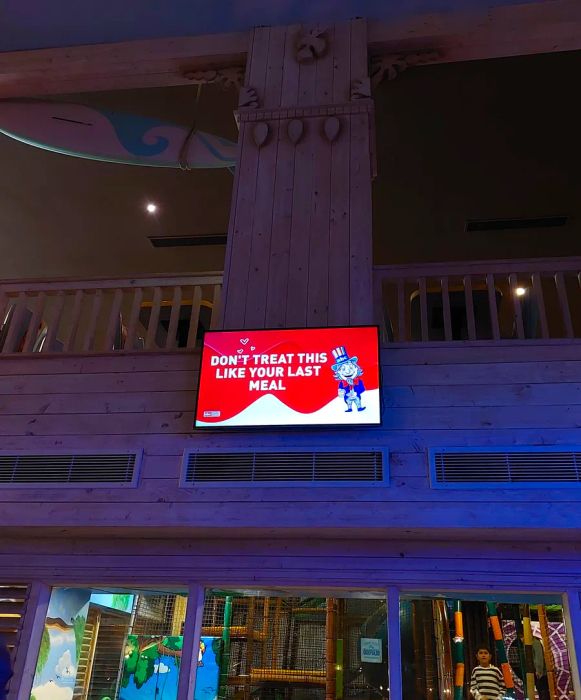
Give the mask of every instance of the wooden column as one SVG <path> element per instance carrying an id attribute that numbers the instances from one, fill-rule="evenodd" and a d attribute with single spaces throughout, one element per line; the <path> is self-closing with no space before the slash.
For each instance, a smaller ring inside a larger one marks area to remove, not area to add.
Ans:
<path id="1" fill-rule="evenodd" d="M 387 588 L 387 629 L 388 649 L 389 697 L 393 700 L 401 700 L 403 691 L 402 684 L 402 666 L 400 612 L 400 592 L 398 588 L 391 586 Z"/>
<path id="2" fill-rule="evenodd" d="M 331 325 L 368 323 L 372 321 L 371 184 L 373 173 L 373 105 L 370 95 L 367 54 L 367 26 L 364 19 L 336 25 L 259 28 L 254 31 L 237 117 L 240 123 L 239 162 L 236 169 L 225 271 L 223 328 L 277 327 Z"/>
<path id="3" fill-rule="evenodd" d="M 580 698 L 581 694 L 581 591 L 574 589 L 570 589 L 563 598 L 569 657 L 571 668 L 571 674 L 575 695 Z"/>
<path id="4" fill-rule="evenodd" d="M 39 581 L 32 583 L 30 590 L 18 643 L 18 648 L 13 668 L 14 674 L 9 687 L 9 700 L 29 700 L 34 679 L 38 655 L 51 593 L 51 587 Z"/>
<path id="5" fill-rule="evenodd" d="M 184 627 L 180 673 L 178 683 L 177 700 L 190 700 L 194 697 L 194 693 L 198 663 L 198 657 L 205 598 L 205 591 L 203 586 L 197 583 L 190 583 L 188 590 L 188 597 Z"/>

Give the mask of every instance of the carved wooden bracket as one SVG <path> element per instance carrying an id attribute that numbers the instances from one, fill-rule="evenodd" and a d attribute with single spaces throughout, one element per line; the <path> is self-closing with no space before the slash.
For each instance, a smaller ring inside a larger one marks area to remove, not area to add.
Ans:
<path id="1" fill-rule="evenodd" d="M 296 43 L 296 50 L 295 57 L 298 63 L 311 63 L 322 57 L 325 54 L 328 47 L 328 41 L 326 36 L 324 30 L 317 30 L 314 29 L 305 31 L 298 35 Z"/>
<path id="2" fill-rule="evenodd" d="M 371 99 L 371 81 L 369 77 L 365 77 L 365 78 L 354 80 L 351 85 L 351 91 L 350 96 L 351 100 L 366 99 Z"/>
<path id="3" fill-rule="evenodd" d="M 428 50 L 412 53 L 395 55 L 381 56 L 377 57 L 372 60 L 371 71 L 371 83 L 375 87 L 381 83 L 384 79 L 393 80 L 401 73 L 409 68 L 414 66 L 434 62 L 439 56 L 439 52 L 432 50 Z"/>
<path id="4" fill-rule="evenodd" d="M 303 135 L 304 131 L 304 125 L 302 120 L 296 119 L 292 119 L 288 124 L 287 128 L 287 132 L 290 142 L 296 145 L 299 142 Z"/>
<path id="5" fill-rule="evenodd" d="M 243 83 L 245 72 L 244 67 L 240 66 L 234 66 L 230 67 L 226 67 L 210 70 L 184 69 L 181 71 L 184 78 L 196 84 L 221 84 L 224 88 L 233 87 L 241 87 Z"/>
<path id="6" fill-rule="evenodd" d="M 253 139 L 257 147 L 260 148 L 265 144 L 268 139 L 270 131 L 269 125 L 265 122 L 258 122 L 253 129 Z"/>
<path id="7" fill-rule="evenodd" d="M 327 140 L 331 143 L 335 141 L 340 133 L 341 125 L 339 118 L 335 116 L 331 116 L 326 119 L 323 126 L 323 132 Z"/>
<path id="8" fill-rule="evenodd" d="M 259 105 L 259 100 L 257 92 L 253 87 L 248 86 L 244 86 L 240 88 L 239 101 L 239 108 L 257 108 Z"/>

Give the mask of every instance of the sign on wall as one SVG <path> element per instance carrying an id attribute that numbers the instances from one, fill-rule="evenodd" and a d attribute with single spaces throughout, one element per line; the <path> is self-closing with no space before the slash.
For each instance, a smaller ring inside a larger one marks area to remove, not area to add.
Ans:
<path id="1" fill-rule="evenodd" d="M 196 427 L 230 427 L 350 425 L 380 424 L 379 355 L 377 326 L 355 327 L 206 332 L 204 339 L 195 423 Z"/>
<path id="2" fill-rule="evenodd" d="M 383 659 L 382 650 L 382 640 L 373 638 L 361 638 L 361 661 L 367 663 L 382 663 Z"/>

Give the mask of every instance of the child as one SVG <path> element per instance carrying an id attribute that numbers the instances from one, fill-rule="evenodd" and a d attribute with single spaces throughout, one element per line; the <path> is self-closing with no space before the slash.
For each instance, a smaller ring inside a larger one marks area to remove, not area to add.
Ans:
<path id="1" fill-rule="evenodd" d="M 489 648 L 484 645 L 480 645 L 477 650 L 476 657 L 478 661 L 479 665 L 474 668 L 472 673 L 470 687 L 470 693 L 475 700 L 501 700 L 504 696 L 506 688 L 501 671 L 491 663 L 492 656 Z"/>

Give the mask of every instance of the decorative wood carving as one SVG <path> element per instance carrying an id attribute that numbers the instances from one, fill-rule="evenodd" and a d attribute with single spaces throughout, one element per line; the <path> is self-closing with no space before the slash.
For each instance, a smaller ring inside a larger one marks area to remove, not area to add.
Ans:
<path id="1" fill-rule="evenodd" d="M 326 119 L 324 123 L 323 131 L 325 136 L 330 143 L 334 142 L 337 138 L 340 132 L 341 126 L 340 120 L 335 116 L 331 116 Z"/>
<path id="2" fill-rule="evenodd" d="M 296 45 L 296 52 L 295 56 L 298 63 L 311 63 L 322 57 L 326 52 L 328 45 L 328 41 L 326 36 L 324 30 L 318 30 L 312 29 L 298 34 Z"/>
<path id="3" fill-rule="evenodd" d="M 247 122 L 252 122 L 269 121 L 283 119 L 304 119 L 367 113 L 372 114 L 374 109 L 373 100 L 369 99 L 359 99 L 352 102 L 339 104 L 310 106 L 300 106 L 286 107 L 274 109 L 270 108 L 242 108 L 236 111 L 235 116 L 240 123 Z"/>
<path id="4" fill-rule="evenodd" d="M 369 77 L 364 77 L 366 78 L 358 79 L 353 81 L 351 87 L 351 95 L 350 93 L 351 100 L 366 99 L 371 99 L 371 81 Z"/>
<path id="5" fill-rule="evenodd" d="M 259 105 L 259 100 L 257 92 L 253 87 L 248 86 L 244 86 L 240 88 L 239 101 L 239 108 L 257 108 Z"/>
<path id="6" fill-rule="evenodd" d="M 399 74 L 411 67 L 432 62 L 439 57 L 439 52 L 431 50 L 427 50 L 413 53 L 395 55 L 381 56 L 377 57 L 372 60 L 371 71 L 371 83 L 375 87 L 381 83 L 385 77 L 389 80 L 395 79 Z"/>
<path id="7" fill-rule="evenodd" d="M 304 125 L 302 121 L 298 119 L 294 119 L 289 122 L 287 129 L 287 132 L 290 140 L 293 144 L 297 144 L 303 136 L 304 130 Z"/>
<path id="8" fill-rule="evenodd" d="M 259 122 L 254 126 L 253 133 L 253 138 L 255 143 L 258 148 L 261 148 L 266 142 L 268 138 L 270 129 L 266 122 Z"/>
<path id="9" fill-rule="evenodd" d="M 235 87 L 241 87 L 244 79 L 244 69 L 241 65 L 210 70 L 194 70 L 184 69 L 182 72 L 183 77 L 197 84 L 221 84 L 224 88 Z"/>

